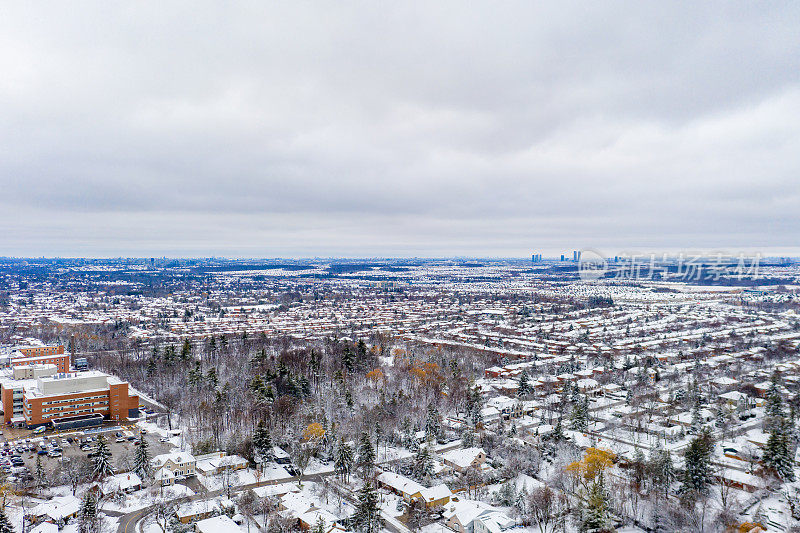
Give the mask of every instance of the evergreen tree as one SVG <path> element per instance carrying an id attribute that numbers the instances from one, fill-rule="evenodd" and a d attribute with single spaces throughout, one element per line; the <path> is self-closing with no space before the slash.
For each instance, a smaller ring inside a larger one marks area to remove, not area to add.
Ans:
<path id="1" fill-rule="evenodd" d="M 311 531 L 311 533 L 326 533 L 325 522 L 322 516 L 319 516 L 314 526 Z"/>
<path id="2" fill-rule="evenodd" d="M 604 489 L 601 476 L 598 482 L 593 483 L 587 498 L 586 506 L 583 509 L 580 526 L 580 531 L 587 533 L 594 533 L 608 530 L 609 517 L 608 512 L 608 498 Z"/>
<path id="3" fill-rule="evenodd" d="M 343 351 L 341 361 L 342 366 L 348 371 L 352 371 L 354 368 L 354 355 L 352 350 L 349 344 L 344 344 Z"/>
<path id="4" fill-rule="evenodd" d="M 572 421 L 571 428 L 576 431 L 584 432 L 588 430 L 589 409 L 588 398 L 584 397 L 579 397 L 573 407 L 572 416 L 571 414 Z"/>
<path id="5" fill-rule="evenodd" d="M 695 491 L 702 494 L 706 492 L 707 488 L 711 481 L 712 476 L 710 460 L 714 445 L 708 430 L 704 430 L 694 438 L 684 452 L 685 462 L 682 491 L 687 492 Z"/>
<path id="6" fill-rule="evenodd" d="M 191 355 L 192 347 L 191 343 L 189 339 L 185 339 L 181 350 L 181 357 L 184 361 L 189 359 Z"/>
<path id="7" fill-rule="evenodd" d="M 113 475 L 114 470 L 110 460 L 112 455 L 108 447 L 105 437 L 101 434 L 97 439 L 97 448 L 93 462 L 93 477 L 98 480 L 102 481 L 106 476 Z"/>
<path id="8" fill-rule="evenodd" d="M 311 394 L 311 389 L 310 382 L 306 376 L 302 375 L 299 380 L 299 387 L 302 397 L 309 397 Z"/>
<path id="9" fill-rule="evenodd" d="M 41 456 L 37 454 L 36 460 L 35 473 L 36 481 L 37 485 L 41 490 L 46 484 L 46 476 L 41 459 Z"/>
<path id="10" fill-rule="evenodd" d="M 142 437 L 139 441 L 139 443 L 134 453 L 134 462 L 133 471 L 140 477 L 143 482 L 147 480 L 151 477 L 152 471 L 150 460 L 149 449 L 146 439 Z"/>
<path id="11" fill-rule="evenodd" d="M 349 475 L 352 469 L 354 460 L 352 447 L 341 438 L 340 438 L 336 452 L 335 463 L 335 468 L 341 479 L 346 482 L 349 482 Z"/>
<path id="12" fill-rule="evenodd" d="M 439 413 L 433 404 L 429 404 L 427 413 L 425 430 L 426 432 L 426 438 L 429 442 L 433 442 L 439 437 L 441 430 L 441 422 Z"/>
<path id="13" fill-rule="evenodd" d="M 510 507 L 517 503 L 518 495 L 514 481 L 508 481 L 503 484 L 497 492 L 496 500 L 499 505 Z"/>
<path id="14" fill-rule="evenodd" d="M 478 388 L 471 385 L 467 395 L 467 413 L 472 420 L 474 426 L 478 428 L 483 425 L 483 420 L 481 412 L 483 404 L 483 399 Z"/>
<path id="15" fill-rule="evenodd" d="M 273 445 L 270 433 L 261 420 L 255 429 L 253 436 L 253 447 L 255 455 L 259 458 L 262 463 L 265 462 L 271 458 L 273 453 Z"/>
<path id="16" fill-rule="evenodd" d="M 550 435 L 550 440 L 556 443 L 558 443 L 566 439 L 566 438 L 563 432 L 562 422 L 561 418 L 559 418 L 556 425 L 554 429 Z"/>
<path id="17" fill-rule="evenodd" d="M 428 445 L 425 445 L 420 447 L 415 457 L 415 461 L 413 466 L 414 474 L 422 478 L 431 477 L 434 473 L 434 468 L 433 459 L 431 456 Z"/>
<path id="18" fill-rule="evenodd" d="M 666 494 L 669 488 L 676 478 L 673 464 L 670 452 L 660 446 L 652 452 L 648 464 L 648 468 L 649 474 L 655 488 Z"/>
<path id="19" fill-rule="evenodd" d="M 714 426 L 717 428 L 722 428 L 727 422 L 726 410 L 722 404 L 718 404 L 715 410 L 715 415 Z"/>
<path id="20" fill-rule="evenodd" d="M 780 420 L 773 423 L 770 435 L 765 447 L 763 455 L 763 462 L 765 466 L 775 472 L 782 480 L 791 482 L 795 479 L 793 467 L 793 462 L 788 431 L 789 423 L 785 420 Z"/>
<path id="21" fill-rule="evenodd" d="M 401 442 L 404 447 L 411 449 L 413 449 L 417 443 L 416 440 L 411 422 L 411 420 L 406 416 L 401 423 L 400 434 L 401 432 Z"/>
<path id="22" fill-rule="evenodd" d="M 467 426 L 463 430 L 461 435 L 461 439 L 462 447 L 467 448 L 474 446 L 475 440 L 475 436 L 472 428 Z"/>
<path id="23" fill-rule="evenodd" d="M 767 392 L 766 396 L 765 419 L 765 429 L 769 431 L 780 425 L 785 416 L 784 413 L 783 399 L 780 390 L 780 376 L 776 371 L 772 377 L 770 387 Z"/>
<path id="24" fill-rule="evenodd" d="M 99 533 L 100 529 L 100 524 L 97 512 L 97 503 L 92 491 L 87 491 L 81 506 L 79 520 L 79 529 L 80 533 Z"/>
<path id="25" fill-rule="evenodd" d="M 529 377 L 527 369 L 523 369 L 519 377 L 518 382 L 518 386 L 517 393 L 518 397 L 523 398 L 531 393 L 531 387 L 529 381 Z"/>
<path id="26" fill-rule="evenodd" d="M 364 479 L 366 479 L 372 475 L 375 464 L 375 452 L 368 434 L 364 431 L 361 436 L 358 453 L 357 466 L 361 472 Z"/>
<path id="27" fill-rule="evenodd" d="M 217 372 L 215 367 L 213 367 L 208 370 L 206 375 L 206 379 L 211 388 L 215 388 L 218 384 L 218 377 Z"/>
<path id="28" fill-rule="evenodd" d="M 6 514 L 3 507 L 0 511 L 0 533 L 15 533 L 15 529 L 12 524 L 10 520 Z"/>
<path id="29" fill-rule="evenodd" d="M 352 519 L 353 525 L 355 530 L 361 533 L 378 533 L 382 527 L 383 521 L 380 516 L 380 510 L 378 504 L 378 496 L 377 492 L 370 481 L 367 481 L 359 492 L 359 501 Z"/>

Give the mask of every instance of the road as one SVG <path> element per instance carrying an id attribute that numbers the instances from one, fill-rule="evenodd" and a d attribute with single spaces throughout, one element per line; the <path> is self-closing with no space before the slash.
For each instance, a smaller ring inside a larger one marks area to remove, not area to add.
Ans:
<path id="1" fill-rule="evenodd" d="M 155 504 L 136 511 L 121 515 L 120 521 L 118 527 L 118 533 L 133 533 L 136 529 L 138 522 L 152 512 L 156 505 Z M 286 483 L 299 482 L 299 476 L 288 477 L 258 482 L 256 483 L 232 487 L 230 491 L 232 495 L 252 489 L 261 487 Z M 175 499 L 187 503 L 193 501 L 210 499 L 221 495 L 227 492 L 223 489 L 218 490 L 202 492 L 189 497 L 179 497 Z M 302 477 L 303 481 L 316 482 L 320 481 L 326 477 L 334 474 L 331 472 L 306 475 Z M 106 512 L 110 515 L 115 515 L 118 513 Z"/>
<path id="2" fill-rule="evenodd" d="M 123 514 L 112 512 L 106 512 L 111 516 L 121 516 L 118 527 L 118 533 L 136 533 L 139 522 L 153 511 L 156 505 L 151 505 L 142 509 Z M 292 476 L 284 478 L 269 480 L 231 488 L 231 493 L 236 494 L 247 490 L 261 487 L 286 483 L 299 482 L 299 476 Z M 410 533 L 409 529 L 404 526 L 399 520 L 383 512 L 382 513 L 386 528 L 393 533 Z M 213 498 L 224 494 L 224 490 L 202 492 L 190 497 L 180 497 L 175 499 L 188 502 Z M 334 471 L 301 476 L 303 481 L 318 482 L 327 477 L 334 476 Z M 341 495 L 352 504 L 357 504 L 357 498 L 346 488 L 336 484 L 337 488 L 345 490 Z M 460 447 L 460 440 L 437 447 L 437 452 L 444 452 Z M 399 461 L 406 458 L 393 458 L 378 464 L 387 464 Z"/>

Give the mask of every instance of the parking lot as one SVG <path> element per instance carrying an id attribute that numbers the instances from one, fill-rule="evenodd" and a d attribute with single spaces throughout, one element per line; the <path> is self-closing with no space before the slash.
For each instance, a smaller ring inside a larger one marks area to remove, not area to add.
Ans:
<path id="1" fill-rule="evenodd" d="M 132 452 L 137 446 L 133 443 L 140 435 L 139 428 L 134 425 L 107 424 L 101 427 L 82 430 L 68 431 L 59 433 L 51 430 L 39 435 L 30 434 L 25 437 L 8 441 L 10 446 L 6 447 L 4 438 L 2 450 L 5 455 L 0 459 L 9 459 L 13 456 L 18 456 L 30 473 L 35 473 L 37 457 L 41 457 L 42 464 L 45 470 L 49 474 L 56 470 L 64 460 L 76 458 L 87 458 L 96 446 L 96 439 L 101 434 L 105 437 L 112 455 L 112 465 L 116 466 L 119 460 Z M 160 435 L 145 434 L 151 457 L 172 450 L 170 443 L 162 442 Z M 39 454 L 39 450 L 49 450 L 53 448 L 52 443 L 61 449 L 60 456 L 55 457 L 45 454 Z M 88 439 L 93 439 L 88 444 L 89 450 L 81 450 L 80 445 Z M 20 470 L 15 472 L 16 477 L 24 477 L 25 473 Z M 60 483 L 60 481 L 50 478 L 51 483 Z M 45 449 L 40 445 L 45 442 Z"/>

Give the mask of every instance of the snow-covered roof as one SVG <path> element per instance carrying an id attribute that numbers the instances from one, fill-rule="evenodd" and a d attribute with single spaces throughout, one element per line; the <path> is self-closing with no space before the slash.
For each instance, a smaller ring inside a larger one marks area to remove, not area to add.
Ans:
<path id="1" fill-rule="evenodd" d="M 198 521 L 195 525 L 196 531 L 199 533 L 241 533 L 241 529 L 231 518 L 226 515 L 220 515 Z"/>
<path id="2" fill-rule="evenodd" d="M 514 526 L 516 522 L 506 514 L 499 510 L 486 510 L 474 518 L 473 521 L 480 521 L 490 533 L 498 533 Z"/>
<path id="3" fill-rule="evenodd" d="M 55 497 L 48 501 L 40 504 L 30 510 L 30 514 L 34 516 L 46 516 L 55 521 L 60 521 L 78 512 L 81 505 L 81 500 L 72 495 Z"/>
<path id="4" fill-rule="evenodd" d="M 59 529 L 57 525 L 49 522 L 45 522 L 38 525 L 29 531 L 29 533 L 58 533 Z"/>
<path id="5" fill-rule="evenodd" d="M 152 462 L 156 467 L 160 467 L 169 461 L 176 464 L 193 463 L 195 460 L 194 456 L 187 452 L 179 451 L 170 453 L 158 455 L 152 458 Z"/>
<path id="6" fill-rule="evenodd" d="M 219 497 L 211 499 L 199 500 L 189 502 L 178 507 L 176 513 L 179 518 L 196 516 L 211 511 L 222 511 L 226 508 L 234 507 L 234 503 L 229 499 L 225 497 Z"/>
<path id="7" fill-rule="evenodd" d="M 101 487 L 102 494 L 107 494 L 119 491 L 126 491 L 141 486 L 141 479 L 136 473 L 131 472 L 127 473 L 123 473 L 108 477 L 103 483 Z"/>
<path id="8" fill-rule="evenodd" d="M 452 494 L 451 490 L 444 484 L 440 484 L 429 488 L 423 488 L 420 492 L 421 496 L 426 502 L 430 502 L 439 500 L 445 498 L 450 497 Z"/>
<path id="9" fill-rule="evenodd" d="M 175 474 L 170 470 L 162 467 L 157 470 L 154 475 L 154 479 L 157 481 L 163 481 L 173 479 L 175 478 Z"/>
<path id="10" fill-rule="evenodd" d="M 425 489 L 425 487 L 415 481 L 397 473 L 386 471 L 377 476 L 377 481 L 394 489 L 410 496 L 418 493 Z"/>
<path id="11" fill-rule="evenodd" d="M 470 500 L 461 500 L 457 501 L 451 500 L 445 507 L 443 514 L 444 518 L 449 521 L 452 518 L 457 519 L 465 528 L 470 522 L 484 511 L 494 509 L 490 505 L 483 502 Z"/>
<path id="12" fill-rule="evenodd" d="M 471 447 L 472 448 L 457 449 L 446 452 L 441 455 L 442 459 L 447 462 L 457 466 L 460 468 L 464 468 L 469 467 L 476 458 L 480 455 L 485 455 L 483 448 Z"/>

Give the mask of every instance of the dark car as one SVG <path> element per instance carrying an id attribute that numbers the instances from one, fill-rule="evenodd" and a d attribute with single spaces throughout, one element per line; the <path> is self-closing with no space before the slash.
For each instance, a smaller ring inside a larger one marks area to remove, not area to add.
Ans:
<path id="1" fill-rule="evenodd" d="M 37 453 L 39 455 L 46 455 L 48 453 L 47 450 L 40 449 Z"/>

